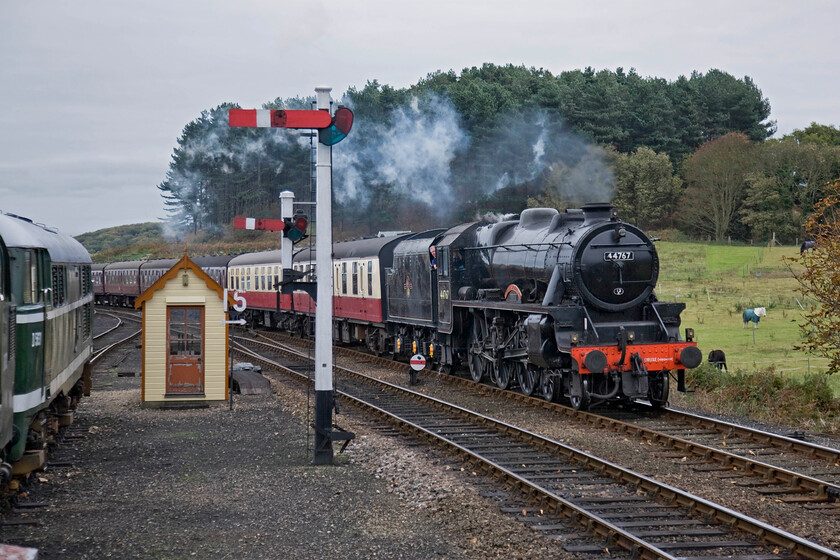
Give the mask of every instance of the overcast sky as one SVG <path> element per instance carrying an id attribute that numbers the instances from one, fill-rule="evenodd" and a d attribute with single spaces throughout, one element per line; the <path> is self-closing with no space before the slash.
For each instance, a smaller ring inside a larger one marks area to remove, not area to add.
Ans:
<path id="1" fill-rule="evenodd" d="M 436 71 L 460 70 L 487 62 L 543 68 L 553 73 L 590 66 L 599 69 L 635 68 L 640 75 L 671 79 L 716 67 L 739 78 L 750 76 L 770 101 L 779 136 L 816 122 L 840 127 L 840 50 L 836 43 L 840 20 L 840 1 L 747 0 L 607 0 L 512 2 L 508 0 L 401 2 L 397 1 L 159 0 L 1 1 L 0 11 L 0 210 L 27 216 L 73 235 L 117 225 L 153 221 L 166 215 L 156 186 L 164 180 L 171 154 L 183 127 L 205 110 L 227 101 L 254 108 L 275 98 L 313 95 L 316 85 L 332 86 L 334 99 L 351 87 L 361 88 L 372 79 L 401 89 Z"/>

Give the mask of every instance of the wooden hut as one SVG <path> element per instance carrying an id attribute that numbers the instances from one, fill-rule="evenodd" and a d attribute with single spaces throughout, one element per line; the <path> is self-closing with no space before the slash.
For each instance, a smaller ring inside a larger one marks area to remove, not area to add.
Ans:
<path id="1" fill-rule="evenodd" d="M 137 298 L 135 308 L 142 309 L 142 382 L 141 400 L 145 405 L 160 407 L 179 406 L 227 399 L 229 386 L 228 349 L 228 325 L 226 319 L 223 288 L 186 255 Z"/>

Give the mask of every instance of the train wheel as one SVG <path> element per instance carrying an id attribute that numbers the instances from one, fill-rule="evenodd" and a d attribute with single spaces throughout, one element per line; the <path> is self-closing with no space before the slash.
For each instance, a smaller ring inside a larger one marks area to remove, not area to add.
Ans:
<path id="1" fill-rule="evenodd" d="M 541 395 L 546 401 L 551 402 L 556 401 L 559 394 L 559 380 L 556 375 L 552 375 L 550 370 L 542 370 L 540 381 L 540 391 Z"/>
<path id="2" fill-rule="evenodd" d="M 502 360 L 497 375 L 496 385 L 503 390 L 507 390 L 511 385 L 514 375 L 516 375 L 516 363 L 509 360 Z"/>
<path id="3" fill-rule="evenodd" d="M 472 333 L 472 341 L 470 345 L 469 368 L 472 379 L 478 383 L 482 382 L 487 372 L 489 362 L 482 357 L 483 343 L 479 338 L 481 336 L 474 330 Z"/>
<path id="4" fill-rule="evenodd" d="M 667 370 L 649 375 L 649 401 L 654 408 L 661 408 L 667 405 L 669 394 L 669 378 Z"/>
<path id="5" fill-rule="evenodd" d="M 528 365 L 524 368 L 517 369 L 519 374 L 518 379 L 521 392 L 527 396 L 531 396 L 533 393 L 536 387 L 539 375 L 539 370 L 533 366 Z"/>
<path id="6" fill-rule="evenodd" d="M 572 395 L 569 397 L 572 408 L 576 410 L 588 410 L 590 404 L 589 381 L 586 377 L 580 380 L 581 386 L 581 395 L 577 396 Z M 580 375 L 576 373 L 572 375 Z"/>
<path id="7" fill-rule="evenodd" d="M 481 354 L 472 354 L 469 364 L 470 373 L 473 380 L 478 383 L 482 382 L 488 372 L 488 362 L 482 358 Z"/>
<path id="8" fill-rule="evenodd" d="M 492 377 L 492 372 L 494 367 L 491 361 L 484 356 L 484 329 L 482 328 L 483 322 L 479 318 L 475 318 L 470 336 L 469 355 L 469 360 L 468 365 L 472 379 L 477 383 L 481 383 L 489 373 Z"/>

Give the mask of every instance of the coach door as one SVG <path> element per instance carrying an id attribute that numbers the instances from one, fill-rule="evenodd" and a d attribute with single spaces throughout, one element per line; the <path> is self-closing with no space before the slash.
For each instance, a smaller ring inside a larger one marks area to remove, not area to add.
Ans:
<path id="1" fill-rule="evenodd" d="M 167 339 L 169 351 L 167 370 L 166 393 L 174 395 L 204 395 L 204 356 L 203 352 L 204 340 L 204 307 L 167 307 Z"/>

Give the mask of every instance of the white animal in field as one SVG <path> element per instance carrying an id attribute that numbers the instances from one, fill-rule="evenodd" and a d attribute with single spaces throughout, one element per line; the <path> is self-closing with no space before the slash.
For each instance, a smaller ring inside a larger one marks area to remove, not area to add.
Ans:
<path id="1" fill-rule="evenodd" d="M 743 322 L 742 328 L 745 328 L 748 323 L 750 322 L 754 323 L 753 328 L 757 328 L 760 318 L 766 316 L 766 309 L 763 307 L 759 307 L 752 309 L 747 309 L 743 312 L 742 316 Z"/>

